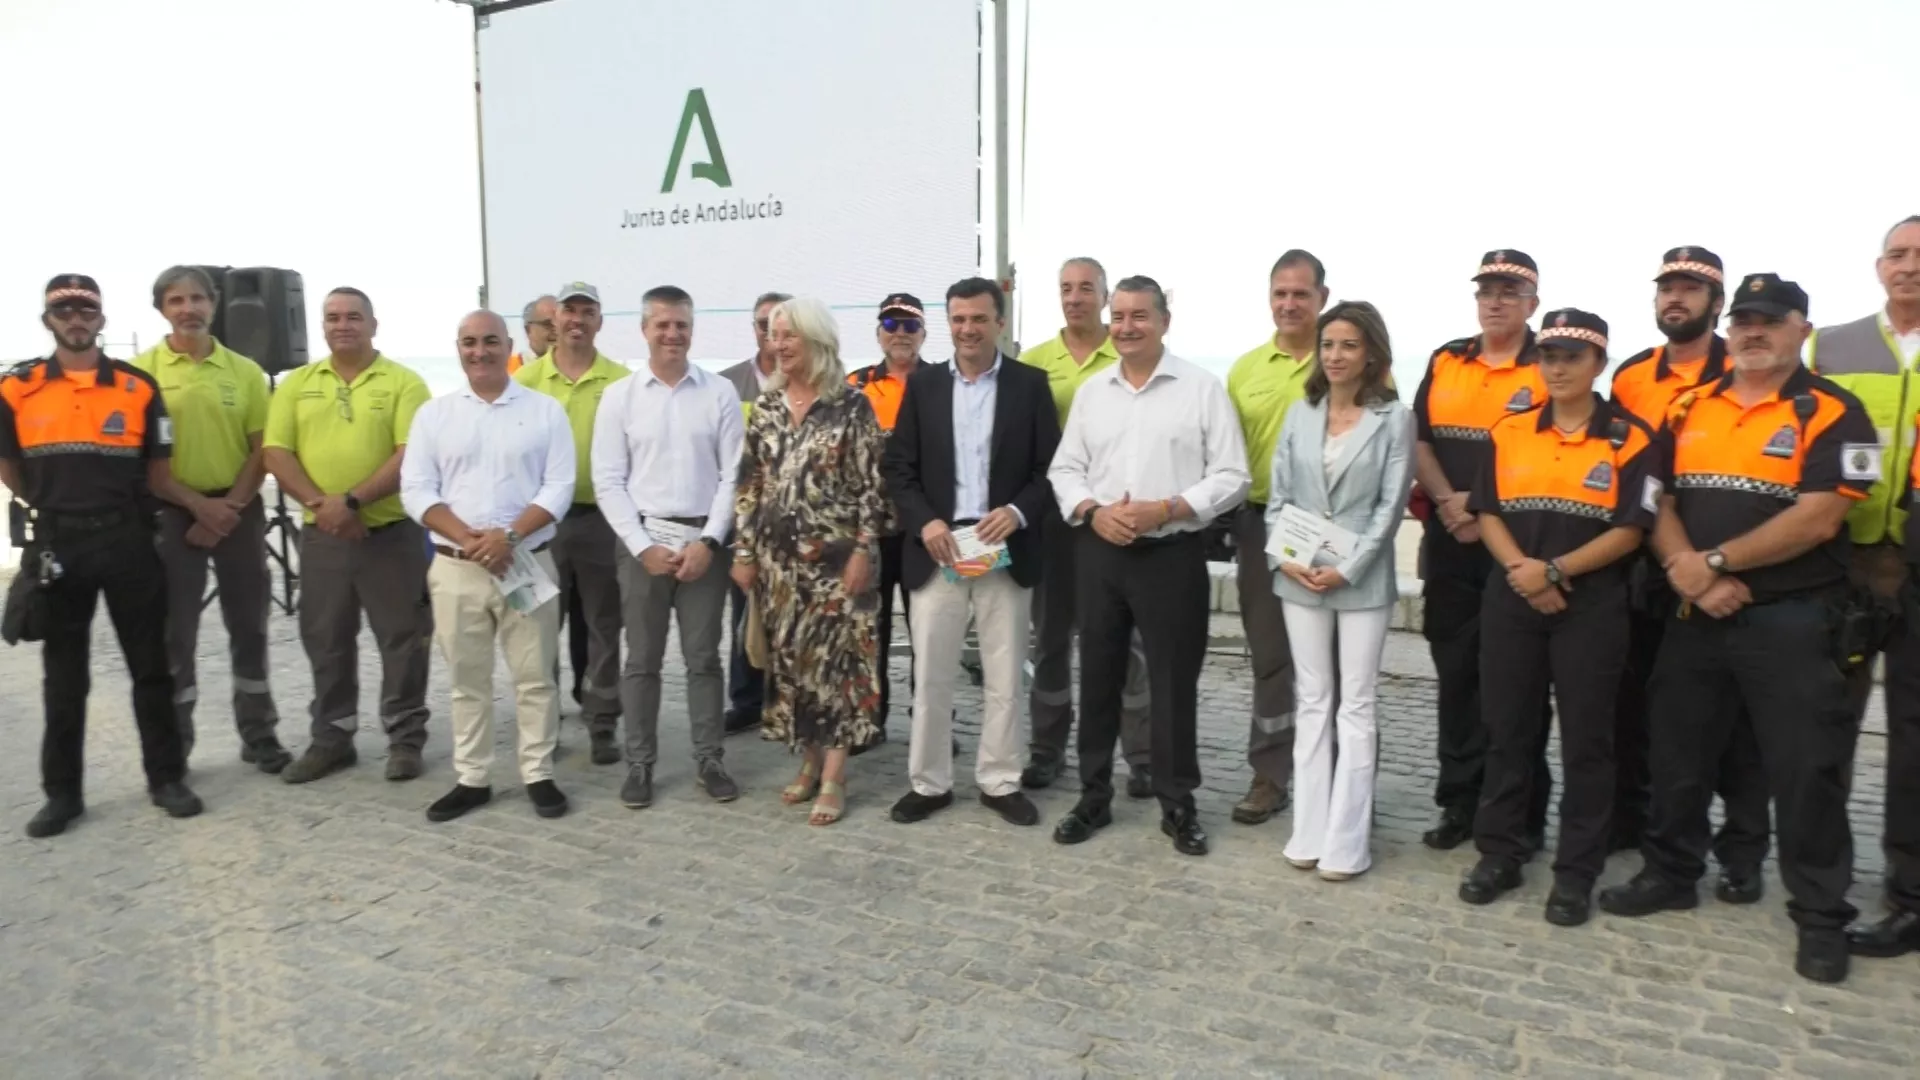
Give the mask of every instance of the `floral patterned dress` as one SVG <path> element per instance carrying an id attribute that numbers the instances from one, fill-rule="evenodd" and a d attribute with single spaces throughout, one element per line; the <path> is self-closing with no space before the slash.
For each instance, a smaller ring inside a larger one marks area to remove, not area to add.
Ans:
<path id="1" fill-rule="evenodd" d="M 759 567 L 754 599 L 759 605 L 767 643 L 765 729 L 793 747 L 849 748 L 872 739 L 878 732 L 877 631 L 879 593 L 872 584 L 861 595 L 849 596 L 840 579 L 853 552 L 865 549 L 878 582 L 878 540 L 891 526 L 891 508 L 884 492 L 881 463 L 886 438 L 865 396 L 840 385 L 827 388 L 796 427 L 782 391 L 762 393 L 749 419 L 738 471 L 736 557 Z"/>

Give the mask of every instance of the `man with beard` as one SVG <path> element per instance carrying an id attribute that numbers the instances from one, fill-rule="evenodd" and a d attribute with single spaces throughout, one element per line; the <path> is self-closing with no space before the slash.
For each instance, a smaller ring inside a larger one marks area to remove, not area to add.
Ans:
<path id="1" fill-rule="evenodd" d="M 1668 250 L 1656 274 L 1655 323 L 1670 343 L 1642 352 L 1624 362 L 1614 375 L 1611 397 L 1656 432 L 1661 429 L 1674 399 L 1685 390 L 1723 377 L 1726 367 L 1726 341 L 1713 332 L 1724 303 L 1724 269 L 1720 256 L 1703 247 L 1691 246 Z M 1632 574 L 1629 651 L 1616 701 L 1616 786 L 1610 851 L 1639 848 L 1649 812 L 1648 689 L 1664 628 L 1679 603 L 1651 551 L 1644 548 Z M 1713 848 L 1721 872 L 1715 895 L 1725 903 L 1757 903 L 1764 891 L 1761 869 L 1769 844 L 1768 792 L 1751 723 L 1743 712 L 1735 719 L 1717 786 L 1725 810 L 1723 827 L 1714 835 Z"/>
<path id="2" fill-rule="evenodd" d="M 1780 870 L 1799 935 L 1795 971 L 1809 980 L 1834 984 L 1847 976 L 1852 846 L 1847 800 L 1856 733 L 1841 665 L 1852 648 L 1837 617 L 1848 595 L 1846 515 L 1881 476 L 1875 431 L 1855 396 L 1801 367 L 1799 356 L 1809 331 L 1807 295 L 1798 285 L 1767 273 L 1746 277 L 1732 297 L 1731 372 L 1676 399 L 1662 440 L 1674 482 L 1662 499 L 1653 545 L 1682 604 L 1668 625 L 1655 666 L 1651 731 L 1655 812 L 1643 843 L 1644 867 L 1629 883 L 1602 892 L 1600 907 L 1624 918 L 1695 907 L 1708 842 L 1705 811 L 1738 705 L 1744 705 L 1752 720 L 1778 813 Z"/>

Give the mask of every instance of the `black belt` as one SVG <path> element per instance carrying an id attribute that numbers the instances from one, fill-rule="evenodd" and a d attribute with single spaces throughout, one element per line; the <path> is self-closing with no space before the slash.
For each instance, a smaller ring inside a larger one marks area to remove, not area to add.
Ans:
<path id="1" fill-rule="evenodd" d="M 566 516 L 568 518 L 581 517 L 600 514 L 600 508 L 594 503 L 576 503 L 571 504 Z"/>
<path id="2" fill-rule="evenodd" d="M 98 532 L 124 527 L 137 521 L 138 517 L 134 512 L 126 510 L 116 510 L 93 514 L 79 514 L 36 511 L 31 520 L 36 533 L 43 531 L 54 533 L 69 532 L 75 533 Z"/>
<path id="3" fill-rule="evenodd" d="M 437 553 L 458 560 L 466 561 L 469 557 L 461 550 L 437 543 L 432 545 Z M 530 549 L 531 553 L 536 554 L 546 551 L 550 545 L 550 542 L 544 542 L 539 545 Z"/>
<path id="4" fill-rule="evenodd" d="M 663 515 L 642 515 L 642 522 L 643 528 L 646 521 L 653 520 L 663 521 L 687 527 L 702 528 L 706 525 L 708 520 L 707 516 L 691 517 L 679 517 Z"/>
<path id="5" fill-rule="evenodd" d="M 1182 531 L 1159 536 L 1139 536 L 1125 548 L 1132 549 L 1147 549 L 1168 547 L 1181 543 L 1199 541 L 1202 537 L 1201 531 Z"/>
<path id="6" fill-rule="evenodd" d="M 978 524 L 981 519 L 975 518 L 969 519 L 957 519 L 951 522 L 950 526 L 956 528 L 973 526 Z"/>

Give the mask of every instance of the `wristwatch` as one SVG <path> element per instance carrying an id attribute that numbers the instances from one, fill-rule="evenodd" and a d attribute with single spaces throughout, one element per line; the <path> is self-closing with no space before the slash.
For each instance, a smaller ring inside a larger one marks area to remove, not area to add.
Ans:
<path id="1" fill-rule="evenodd" d="M 1705 565 L 1716 574 L 1726 573 L 1727 561 L 1723 551 L 1717 548 L 1708 552 L 1704 557 Z"/>
<path id="2" fill-rule="evenodd" d="M 348 510 L 358 513 L 361 509 L 363 503 L 350 491 L 344 494 L 344 503 Z"/>
<path id="3" fill-rule="evenodd" d="M 723 545 L 716 539 L 710 536 L 702 535 L 698 540 L 703 544 L 714 554 L 719 554 L 723 549 Z"/>
<path id="4" fill-rule="evenodd" d="M 1547 561 L 1545 568 L 1545 577 L 1550 586 L 1558 588 L 1565 585 L 1565 576 L 1557 561 Z"/>
<path id="5" fill-rule="evenodd" d="M 517 547 L 522 541 L 522 536 L 514 529 L 510 527 L 505 530 L 505 539 L 509 547 Z"/>

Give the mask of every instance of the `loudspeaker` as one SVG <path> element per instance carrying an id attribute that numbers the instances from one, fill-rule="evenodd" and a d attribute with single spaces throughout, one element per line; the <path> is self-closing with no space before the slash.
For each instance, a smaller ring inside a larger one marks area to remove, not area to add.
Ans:
<path id="1" fill-rule="evenodd" d="M 271 375 L 303 366 L 309 362 L 302 277 L 295 271 L 273 268 L 240 268 L 226 270 L 222 286 L 223 300 L 216 321 L 216 335 L 232 349 L 252 359 Z"/>

